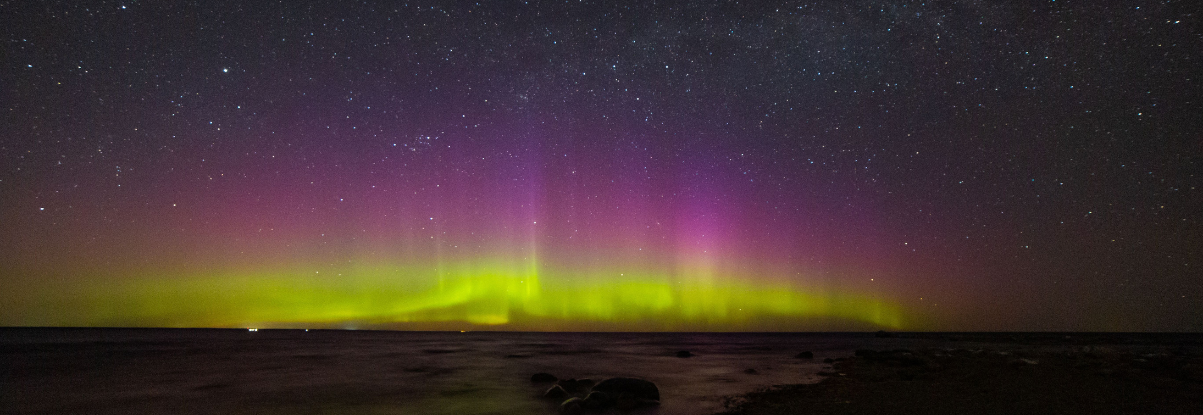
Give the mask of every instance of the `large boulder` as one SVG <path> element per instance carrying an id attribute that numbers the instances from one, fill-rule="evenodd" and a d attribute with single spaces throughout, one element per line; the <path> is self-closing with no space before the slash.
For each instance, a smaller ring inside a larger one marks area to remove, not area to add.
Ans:
<path id="1" fill-rule="evenodd" d="M 548 383 L 555 382 L 559 379 L 555 376 L 547 373 L 539 372 L 541 373 L 536 373 L 531 376 L 531 383 Z"/>
<path id="2" fill-rule="evenodd" d="M 583 400 L 581 405 L 583 409 L 591 411 L 599 411 L 607 409 L 615 405 L 615 399 L 611 396 L 604 392 L 598 391 L 595 390 L 589 393 Z"/>
<path id="3" fill-rule="evenodd" d="M 695 355 L 689 351 L 685 350 L 683 350 L 675 353 L 676 357 L 685 358 L 691 357 Z"/>
<path id="4" fill-rule="evenodd" d="M 646 405 L 654 405 L 658 403 L 657 401 L 643 400 L 638 399 L 626 394 L 618 396 L 615 400 L 615 406 L 621 411 L 628 411 Z"/>
<path id="5" fill-rule="evenodd" d="M 619 377 L 604 380 L 593 387 L 593 391 L 597 391 L 605 393 L 609 396 L 617 398 L 625 394 L 630 398 L 642 401 L 660 401 L 660 396 L 657 386 L 651 382 L 643 379 Z"/>
<path id="6" fill-rule="evenodd" d="M 582 379 L 562 379 L 558 381 L 557 385 L 561 387 L 566 391 L 571 394 L 588 391 L 587 390 L 595 384 L 591 379 L 584 378 Z"/>
<path id="7" fill-rule="evenodd" d="M 582 405 L 583 399 L 577 397 L 573 397 L 566 400 L 561 404 L 559 409 L 561 414 L 566 415 L 578 415 L 583 412 Z"/>
<path id="8" fill-rule="evenodd" d="M 544 398 L 550 400 L 556 401 L 560 401 L 568 397 L 569 393 L 563 388 L 559 385 L 553 385 L 543 394 Z"/>
<path id="9" fill-rule="evenodd" d="M 803 351 L 805 352 L 798 353 L 795 357 L 795 358 L 804 359 L 811 359 L 815 358 L 813 352 L 809 351 Z"/>

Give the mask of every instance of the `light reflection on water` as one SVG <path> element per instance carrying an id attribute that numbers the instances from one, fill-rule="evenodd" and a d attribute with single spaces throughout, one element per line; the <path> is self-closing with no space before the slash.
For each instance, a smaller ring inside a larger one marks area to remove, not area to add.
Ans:
<path id="1" fill-rule="evenodd" d="M 592 333 L 404 332 L 268 330 L 41 329 L 7 329 L 0 333 L 6 376 L 1 394 L 20 413 L 299 413 L 464 414 L 554 413 L 554 405 L 538 399 L 546 385 L 532 385 L 528 378 L 535 372 L 547 372 L 563 378 L 639 377 L 655 382 L 661 391 L 662 406 L 649 412 L 666 415 L 711 413 L 722 409 L 722 398 L 774 385 L 817 381 L 823 358 L 845 356 L 872 336 L 858 335 L 709 333 Z M 807 349 L 816 352 L 813 360 L 795 359 L 794 355 Z M 678 359 L 677 350 L 689 350 L 697 356 Z"/>

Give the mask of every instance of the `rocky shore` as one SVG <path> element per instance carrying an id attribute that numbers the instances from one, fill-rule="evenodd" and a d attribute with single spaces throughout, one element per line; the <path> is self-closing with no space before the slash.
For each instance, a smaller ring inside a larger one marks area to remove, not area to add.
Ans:
<path id="1" fill-rule="evenodd" d="M 654 407 L 659 405 L 660 395 L 657 386 L 652 382 L 642 379 L 620 377 L 610 378 L 596 383 L 591 379 L 560 379 L 551 374 L 542 372 L 531 375 L 531 382 L 536 385 L 554 383 L 542 395 L 543 399 L 557 405 L 559 413 L 566 415 L 577 415 L 588 412 L 593 413 L 614 410 L 627 412 L 640 408 Z"/>
<path id="2" fill-rule="evenodd" d="M 854 356 L 829 360 L 832 365 L 819 374 L 827 378 L 816 384 L 782 386 L 732 399 L 723 415 L 832 414 L 1175 414 L 1203 413 L 1203 355 L 1195 348 L 1167 348 L 1142 353 L 1099 346 L 1064 346 L 1057 348 L 1035 348 L 1031 350 L 945 349 L 911 350 L 857 350 Z"/>

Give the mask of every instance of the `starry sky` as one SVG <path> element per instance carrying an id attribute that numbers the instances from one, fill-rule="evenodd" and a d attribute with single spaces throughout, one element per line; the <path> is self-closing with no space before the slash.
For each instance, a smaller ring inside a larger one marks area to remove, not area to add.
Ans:
<path id="1" fill-rule="evenodd" d="M 1203 147 L 1198 65 L 1202 49 L 1197 6 L 1190 1 L 590 2 L 233 2 L 28 1 L 0 3 L 0 325 L 24 326 L 296 327 L 509 330 L 928 330 L 1203 331 Z"/>

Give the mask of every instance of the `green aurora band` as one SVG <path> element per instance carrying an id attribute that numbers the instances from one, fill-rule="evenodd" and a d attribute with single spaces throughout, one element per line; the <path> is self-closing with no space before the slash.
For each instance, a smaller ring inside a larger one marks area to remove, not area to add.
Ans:
<path id="1" fill-rule="evenodd" d="M 441 261 L 423 266 L 405 265 L 349 266 L 343 269 L 250 271 L 209 272 L 202 275 L 173 276 L 149 273 L 135 278 L 91 280 L 58 292 L 41 294 L 42 300 L 57 303 L 52 307 L 54 314 L 14 313 L 3 324 L 114 326 L 198 327 L 363 328 L 507 330 L 615 330 L 630 331 L 745 330 L 766 327 L 824 328 L 807 323 L 818 321 L 852 322 L 862 327 L 902 328 L 905 322 L 899 306 L 874 296 L 799 285 L 794 281 L 778 281 L 760 276 L 723 277 L 712 267 L 637 273 L 621 272 L 615 267 L 584 267 L 558 268 L 535 265 L 534 261 L 476 260 L 472 261 Z M 770 320 L 772 325 L 756 325 Z"/>

